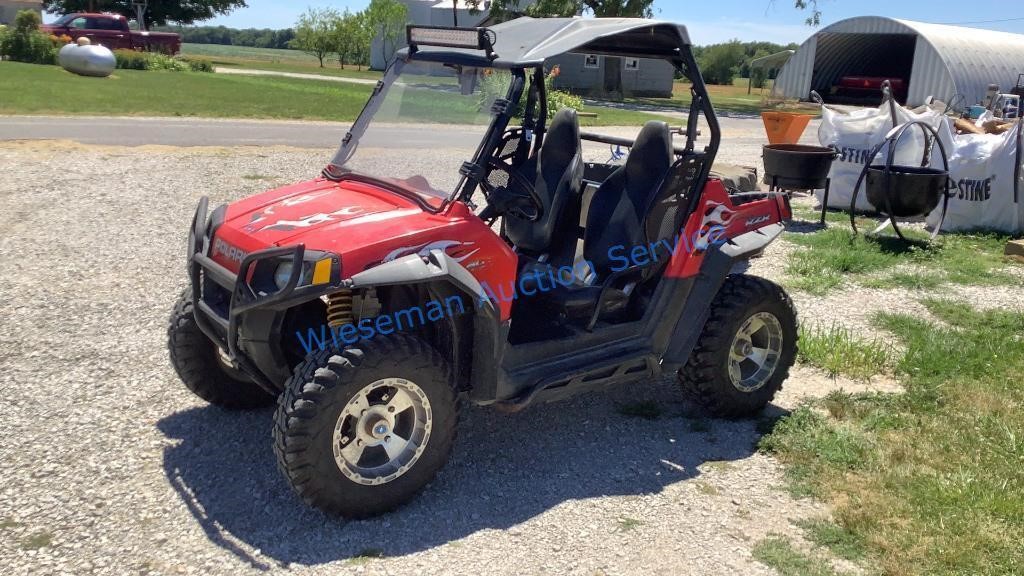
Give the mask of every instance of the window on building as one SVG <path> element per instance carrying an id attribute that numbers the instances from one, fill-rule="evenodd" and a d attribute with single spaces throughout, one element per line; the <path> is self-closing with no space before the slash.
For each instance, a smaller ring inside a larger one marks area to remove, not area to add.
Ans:
<path id="1" fill-rule="evenodd" d="M 586 68 L 595 69 L 600 68 L 600 57 L 596 55 L 585 55 L 584 67 Z"/>
<path id="2" fill-rule="evenodd" d="M 625 70 L 630 71 L 634 71 L 639 70 L 640 63 L 639 59 L 635 58 L 625 58 L 624 61 L 624 66 Z"/>

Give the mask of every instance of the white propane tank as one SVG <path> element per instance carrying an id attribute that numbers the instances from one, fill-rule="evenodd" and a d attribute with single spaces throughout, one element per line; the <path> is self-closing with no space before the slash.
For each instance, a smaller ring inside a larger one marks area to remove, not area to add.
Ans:
<path id="1" fill-rule="evenodd" d="M 109 77 L 116 68 L 116 57 L 107 47 L 90 45 L 89 38 L 82 37 L 77 44 L 71 43 L 64 46 L 58 53 L 58 62 L 65 70 L 79 75 L 97 77 Z"/>

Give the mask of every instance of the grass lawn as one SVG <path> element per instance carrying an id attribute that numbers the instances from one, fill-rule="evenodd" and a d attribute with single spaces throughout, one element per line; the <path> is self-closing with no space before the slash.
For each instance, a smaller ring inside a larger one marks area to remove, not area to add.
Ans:
<path id="1" fill-rule="evenodd" d="M 770 86 L 763 90 L 753 89 L 749 95 L 747 91 L 747 80 L 738 78 L 732 86 L 720 85 L 708 85 L 708 93 L 716 111 L 755 115 L 759 115 L 761 111 L 768 109 L 764 102 L 763 98 L 770 94 Z M 686 111 L 691 104 L 690 83 L 677 81 L 674 85 L 674 95 L 671 99 L 663 98 L 642 98 L 636 97 L 624 99 L 627 103 L 660 108 L 679 108 Z M 816 109 L 808 107 L 793 111 L 810 114 L 819 114 Z M 772 108 L 772 110 L 785 110 L 785 108 Z"/>
<path id="2" fill-rule="evenodd" d="M 906 390 L 899 394 L 833 392 L 822 400 L 812 401 L 773 424 L 760 446 L 786 464 L 790 490 L 797 496 L 821 498 L 830 504 L 833 517 L 800 523 L 812 550 L 792 545 L 785 537 L 773 536 L 756 545 L 753 556 L 784 574 L 829 576 L 840 573 L 824 555 L 851 560 L 867 574 L 1024 574 L 1024 385 L 1024 310 L 977 310 L 964 302 L 926 295 L 915 296 L 930 314 L 928 318 L 892 310 L 874 314 L 872 324 L 893 337 L 898 346 L 864 338 L 840 326 L 801 329 L 800 362 L 859 380 L 878 373 L 894 376 Z M 946 284 L 984 286 L 1021 284 L 1004 269 L 1013 265 L 1000 254 L 1007 237 L 994 234 L 947 234 L 935 244 L 908 244 L 881 238 L 852 237 L 845 215 L 829 214 L 836 227 L 808 234 L 788 233 L 787 239 L 803 247 L 790 255 L 788 271 L 802 289 L 823 295 L 845 279 L 860 287 L 936 288 Z M 798 215 L 817 220 L 813 213 Z"/>
<path id="3" fill-rule="evenodd" d="M 293 50 L 258 48 L 236 46 L 184 43 L 182 47 L 182 54 L 192 56 L 200 56 L 211 60 L 215 66 L 238 68 L 337 76 L 372 79 L 381 79 L 382 73 L 350 66 L 341 69 L 338 61 L 332 58 L 326 60 L 322 69 L 317 59 L 301 51 Z"/>
<path id="4" fill-rule="evenodd" d="M 119 70 L 109 79 L 79 77 L 54 66 L 42 66 L 0 61 L 0 114 L 136 115 L 352 121 L 358 115 L 370 94 L 372 86 L 325 81 L 266 76 L 256 77 L 175 72 Z M 598 118 L 583 118 L 584 126 L 639 125 L 657 117 L 646 113 L 591 107 L 586 111 L 598 113 Z M 431 105 L 435 111 L 428 116 L 431 120 L 456 122 L 476 115 L 445 102 L 443 93 Z"/>
<path id="5" fill-rule="evenodd" d="M 971 285 L 1020 285 L 1020 280 L 1001 269 L 1015 265 L 1003 258 L 1003 249 L 1009 237 L 1001 234 L 943 234 L 934 244 L 927 241 L 928 235 L 922 231 L 904 228 L 904 234 L 915 242 L 909 244 L 898 240 L 891 232 L 875 237 L 853 234 L 849 226 L 848 215 L 840 212 L 828 212 L 827 219 L 831 228 L 811 234 L 787 233 L 787 239 L 803 247 L 791 255 L 786 270 L 789 276 L 785 282 L 788 287 L 818 295 L 824 295 L 847 281 L 866 288 L 898 287 L 916 289 L 934 289 L 946 284 Z M 817 221 L 818 215 L 812 211 L 796 209 L 795 215 L 803 219 Z M 862 232 L 874 228 L 875 220 L 858 217 L 858 225 Z"/>
<path id="6" fill-rule="evenodd" d="M 178 72 L 118 70 L 112 77 L 104 79 L 77 76 L 58 67 L 2 62 L 0 68 L 0 114 L 17 114 L 144 115 L 243 118 L 300 119 L 350 121 L 355 118 L 371 92 L 372 86 L 270 77 L 250 77 Z"/>
<path id="7" fill-rule="evenodd" d="M 962 303 L 928 298 L 922 301 L 939 322 L 899 313 L 880 313 L 874 319 L 878 326 L 892 332 L 907 349 L 894 359 L 894 371 L 907 390 L 899 395 L 833 393 L 815 406 L 802 407 L 778 423 L 760 445 L 786 463 L 794 493 L 822 497 L 832 504 L 834 522 L 824 522 L 808 531 L 809 538 L 840 555 L 842 550 L 857 550 L 880 574 L 1019 574 L 1024 572 L 1024 391 L 1019 377 L 1024 369 L 1024 313 L 1017 311 L 977 311 Z M 782 560 L 765 557 L 769 564 L 778 566 Z"/>

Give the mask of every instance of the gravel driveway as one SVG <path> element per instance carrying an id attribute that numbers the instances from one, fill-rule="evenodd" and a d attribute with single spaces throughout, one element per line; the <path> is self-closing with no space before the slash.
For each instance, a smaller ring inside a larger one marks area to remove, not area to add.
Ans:
<path id="1" fill-rule="evenodd" d="M 353 522 L 330 519 L 303 506 L 275 468 L 270 443 L 271 412 L 231 413 L 205 405 L 185 391 L 169 365 L 165 345 L 167 315 L 185 280 L 185 233 L 199 195 L 210 194 L 214 203 L 240 198 L 271 186 L 316 175 L 330 151 L 275 148 L 88 148 L 66 143 L 0 143 L 0 235 L 0 299 L 5 303 L 0 322 L 0 415 L 5 429 L 0 441 L 0 564 L 6 574 L 244 574 L 289 569 L 300 574 L 772 574 L 751 558 L 750 548 L 770 532 L 800 538 L 792 520 L 828 513 L 820 503 L 792 500 L 783 490 L 779 464 L 755 452 L 756 422 L 704 421 L 669 382 L 655 382 L 535 407 L 515 416 L 475 408 L 467 411 L 451 463 L 413 504 L 376 520 Z M 794 405 L 800 396 L 843 385 L 798 368 L 774 414 Z M 620 414 L 621 404 L 657 400 L 665 412 L 650 421 Z"/>

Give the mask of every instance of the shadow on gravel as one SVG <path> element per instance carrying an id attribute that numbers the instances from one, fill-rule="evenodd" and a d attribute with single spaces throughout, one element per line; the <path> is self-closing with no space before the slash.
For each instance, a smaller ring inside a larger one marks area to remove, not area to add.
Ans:
<path id="1" fill-rule="evenodd" d="M 673 382 L 656 382 L 587 395 L 559 403 L 534 406 L 521 414 L 509 415 L 478 408 L 466 409 L 452 459 L 433 483 L 410 504 L 390 514 L 370 520 L 351 521 L 329 518 L 306 507 L 292 492 L 276 468 L 270 437 L 272 411 L 233 413 L 210 407 L 191 409 L 168 416 L 157 424 L 162 433 L 181 442 L 165 451 L 164 466 L 167 478 L 212 541 L 260 570 L 293 564 L 315 565 L 363 555 L 399 556 L 423 551 L 486 529 L 508 529 L 569 500 L 655 493 L 670 485 L 699 476 L 702 462 L 741 460 L 751 455 L 765 425 L 782 412 L 771 406 L 759 423 L 704 420 L 699 411 L 683 401 Z M 627 416 L 631 406 L 644 403 L 661 408 L 654 419 Z M 618 517 L 608 517 L 609 528 L 614 526 Z"/>

